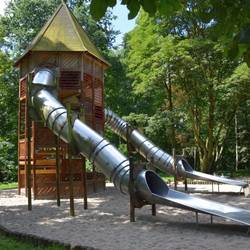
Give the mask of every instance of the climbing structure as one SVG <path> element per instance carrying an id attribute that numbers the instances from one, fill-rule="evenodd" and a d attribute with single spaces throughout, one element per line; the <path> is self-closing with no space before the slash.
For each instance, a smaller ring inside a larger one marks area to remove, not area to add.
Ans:
<path id="1" fill-rule="evenodd" d="M 58 99 L 65 105 L 70 104 L 72 110 L 79 114 L 78 118 L 85 122 L 89 126 L 100 134 L 103 134 L 104 124 L 103 83 L 103 74 L 108 64 L 89 39 L 84 31 L 66 5 L 62 3 L 42 29 L 22 56 L 15 64 L 20 70 L 19 93 L 18 148 L 18 172 L 19 194 L 22 188 L 27 189 L 28 135 L 28 112 L 32 114 L 32 109 L 28 107 L 28 74 L 32 78 L 35 72 L 31 73 L 35 68 L 40 68 L 47 67 L 56 69 L 58 73 L 57 80 Z M 56 167 L 59 163 L 59 169 L 60 191 L 61 197 L 67 197 L 69 193 L 69 174 L 68 145 L 56 137 L 39 118 L 30 122 L 31 140 L 31 183 L 33 190 L 34 198 L 56 198 Z M 74 194 L 78 196 L 82 196 L 84 187 L 83 183 L 85 174 L 83 170 L 85 163 L 85 158 L 82 158 L 75 150 L 72 161 Z M 96 172 L 94 166 L 92 172 L 87 173 L 87 187 L 88 191 L 100 189 L 105 187 L 105 180 L 103 175 Z M 59 162 L 56 159 L 58 156 Z"/>

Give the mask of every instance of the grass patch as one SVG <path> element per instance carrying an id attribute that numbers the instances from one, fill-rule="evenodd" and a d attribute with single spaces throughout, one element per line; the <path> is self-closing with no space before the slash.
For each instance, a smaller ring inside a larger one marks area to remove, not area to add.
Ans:
<path id="1" fill-rule="evenodd" d="M 18 240 L 11 238 L 13 237 L 6 236 L 0 233 L 0 249 L 7 250 L 14 250 L 12 249 L 19 250 L 62 250 L 66 249 L 64 247 L 54 246 L 54 245 L 46 247 L 44 246 L 35 246 L 31 243 L 25 242 Z"/>
<path id="2" fill-rule="evenodd" d="M 0 190 L 15 189 L 18 187 L 18 183 L 14 182 L 12 183 L 0 183 Z"/>

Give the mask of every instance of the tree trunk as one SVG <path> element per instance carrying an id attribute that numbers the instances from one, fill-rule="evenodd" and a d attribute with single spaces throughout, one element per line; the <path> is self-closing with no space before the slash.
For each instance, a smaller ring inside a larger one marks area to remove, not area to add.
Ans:
<path id="1" fill-rule="evenodd" d="M 215 126 L 215 108 L 216 102 L 214 90 L 214 87 L 211 83 L 208 88 L 208 97 L 209 107 L 207 123 L 208 134 L 205 142 L 202 138 L 202 137 L 200 129 L 201 125 L 200 113 L 199 107 L 195 106 L 191 107 L 190 109 L 192 117 L 192 125 L 194 133 L 194 136 L 199 149 L 200 165 L 201 171 L 204 172 L 211 173 L 212 170 L 215 170 L 214 166 L 215 152 L 214 148 L 215 146 L 214 128 Z"/>
<path id="2" fill-rule="evenodd" d="M 171 115 L 170 118 L 171 123 L 170 127 L 171 133 L 171 144 L 173 149 L 176 148 L 176 136 L 175 125 L 175 121 L 173 111 L 174 110 L 173 105 L 172 87 L 171 75 L 169 72 L 167 75 L 167 80 L 166 78 L 165 84 L 167 92 L 168 98 L 168 109 Z"/>

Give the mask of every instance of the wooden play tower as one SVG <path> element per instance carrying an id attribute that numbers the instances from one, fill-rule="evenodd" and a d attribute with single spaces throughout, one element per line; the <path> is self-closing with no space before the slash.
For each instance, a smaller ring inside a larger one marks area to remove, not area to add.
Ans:
<path id="1" fill-rule="evenodd" d="M 15 64 L 20 70 L 19 93 L 18 148 L 18 186 L 20 194 L 22 187 L 27 191 L 27 163 L 30 156 L 31 170 L 31 185 L 35 199 L 50 198 L 56 198 L 57 193 L 60 192 L 61 197 L 69 197 L 69 171 L 71 166 L 73 173 L 73 185 L 74 195 L 79 197 L 83 196 L 86 188 L 89 192 L 105 188 L 105 179 L 103 175 L 96 172 L 94 165 L 91 172 L 85 173 L 86 166 L 85 159 L 76 153 L 73 153 L 70 167 L 68 156 L 68 145 L 54 135 L 46 126 L 43 122 L 38 119 L 34 119 L 35 115 L 28 106 L 28 96 L 27 89 L 28 79 L 32 77 L 32 72 L 39 67 L 56 68 L 58 71 L 57 84 L 58 98 L 65 106 L 70 104 L 71 108 L 78 116 L 84 122 L 102 135 L 104 128 L 103 78 L 104 71 L 108 66 L 108 64 L 87 36 L 85 32 L 64 2 L 58 8 L 36 37 L 20 59 Z M 30 155 L 28 155 L 28 130 L 30 133 Z M 33 120 L 28 123 L 28 111 Z M 59 191 L 58 188 L 58 184 L 56 180 L 59 180 Z M 27 127 L 30 123 L 30 129 Z"/>

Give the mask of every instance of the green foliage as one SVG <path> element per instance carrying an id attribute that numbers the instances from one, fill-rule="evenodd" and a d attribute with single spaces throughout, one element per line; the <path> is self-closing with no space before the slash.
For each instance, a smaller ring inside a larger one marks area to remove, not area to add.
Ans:
<path id="1" fill-rule="evenodd" d="M 17 180 L 17 162 L 16 158 L 17 156 L 16 149 L 17 151 L 16 145 L 13 144 L 7 141 L 7 138 L 6 141 L 0 141 L 0 182 L 14 181 Z"/>
<path id="2" fill-rule="evenodd" d="M 227 141 L 233 128 L 231 124 L 238 106 L 244 106 L 249 97 L 249 78 L 246 65 L 242 66 L 242 70 L 236 68 L 238 64 L 225 57 L 222 47 L 219 42 L 211 39 L 214 31 L 208 26 L 201 24 L 200 16 L 195 13 L 191 16 L 186 9 L 178 14 L 178 19 L 167 19 L 163 17 L 152 18 L 144 12 L 140 14 L 135 29 L 128 34 L 125 41 L 125 60 L 128 78 L 132 81 L 132 95 L 136 96 L 136 113 L 148 115 L 147 122 L 143 126 L 146 134 L 164 148 L 171 152 L 170 141 L 177 149 L 198 147 L 198 153 L 200 165 L 203 171 L 210 172 L 216 171 L 219 165 L 228 153 L 225 149 Z M 241 151 L 242 157 L 242 163 L 248 157 L 247 146 L 244 146 Z M 231 164 L 223 167 L 233 167 L 231 158 Z M 245 139 L 248 132 L 244 132 Z"/>
<path id="3" fill-rule="evenodd" d="M 18 86 L 17 75 L 15 71 L 12 66 L 12 60 L 8 59 L 8 55 L 0 51 L 0 111 L 1 109 L 0 116 L 1 123 L 0 136 L 0 181 L 15 181 L 17 174 L 17 121 L 18 99 L 17 100 L 18 93 Z"/>
<path id="4" fill-rule="evenodd" d="M 16 188 L 18 187 L 18 183 L 16 182 L 11 182 L 9 183 L 0 183 L 0 190 L 17 189 Z"/>
<path id="5" fill-rule="evenodd" d="M 235 160 L 235 140 L 237 135 L 238 141 L 239 162 L 238 169 L 249 171 L 250 155 L 250 142 L 249 138 L 250 132 L 249 126 L 250 118 L 249 109 L 250 111 L 250 94 L 249 90 L 250 76 L 250 71 L 247 65 L 244 63 L 238 66 L 234 71 L 232 75 L 224 82 L 228 83 L 225 85 L 224 98 L 228 98 L 231 102 L 236 103 L 236 110 L 235 115 L 238 123 L 237 134 L 236 136 L 235 131 L 235 127 L 230 125 L 229 130 L 229 135 L 226 141 L 226 145 L 225 152 L 222 159 L 225 165 L 230 166 Z M 232 121 L 232 125 L 234 124 Z"/>
<path id="6" fill-rule="evenodd" d="M 23 0 L 11 0 L 7 6 L 5 14 L 1 17 L 0 21 L 0 25 L 3 29 L 3 33 L 4 41 L 3 46 L 8 49 L 15 58 L 22 54 L 24 50 L 45 23 L 49 17 L 53 12 L 60 2 L 60 0 L 55 1 L 35 0 L 29 0 L 31 1 Z"/>
<path id="7" fill-rule="evenodd" d="M 123 53 L 122 51 L 115 51 L 117 52 L 110 51 L 107 56 L 109 60 L 109 62 L 112 66 L 106 71 L 105 78 L 105 105 L 111 109 L 119 114 L 123 115 L 128 114 L 132 111 L 133 103 L 133 97 L 128 93 L 131 93 L 131 82 L 127 79 L 126 74 L 126 67 L 122 61 Z"/>
<path id="8" fill-rule="evenodd" d="M 162 14 L 167 15 L 171 14 L 178 10 L 182 7 L 181 1 L 177 0 L 167 0 L 169 1 L 163 0 L 122 0 L 120 4 L 126 5 L 129 11 L 128 18 L 132 19 L 137 16 L 138 12 L 142 6 L 143 10 L 152 15 L 153 15 L 158 11 Z M 92 0 L 91 2 L 90 9 L 91 13 L 96 20 L 98 20 L 102 17 L 103 17 L 108 7 L 114 7 L 118 1 L 114 0 L 103 0 L 105 1 Z"/>
<path id="9" fill-rule="evenodd" d="M 54 245 L 50 246 L 43 247 L 45 246 L 35 246 L 30 242 L 23 242 L 19 240 L 15 240 L 14 238 L 5 236 L 1 234 L 0 235 L 0 249 L 9 250 L 14 250 L 12 249 L 21 250 L 63 250 L 66 248 L 57 246 Z"/>
<path id="10" fill-rule="evenodd" d="M 198 17 L 197 28 L 197 32 L 201 26 L 206 26 L 212 31 L 211 36 L 215 39 L 219 39 L 225 47 L 225 50 L 230 58 L 234 59 L 242 56 L 249 67 L 250 63 L 250 2 L 247 0 L 223 0 L 219 1 L 215 0 L 191 0 L 187 1 L 173 0 L 123 0 L 122 4 L 127 6 L 129 11 L 128 18 L 132 19 L 137 16 L 141 7 L 146 12 L 152 16 L 160 14 L 161 15 L 176 21 L 178 23 L 182 17 L 178 16 L 178 13 L 185 10 L 187 16 L 191 17 L 194 16 Z M 106 0 L 105 1 L 91 0 L 91 13 L 95 19 L 100 19 L 105 13 L 108 7 L 112 7 L 118 2 L 114 0 L 110 1 Z M 184 35 L 187 28 L 183 25 Z"/>

